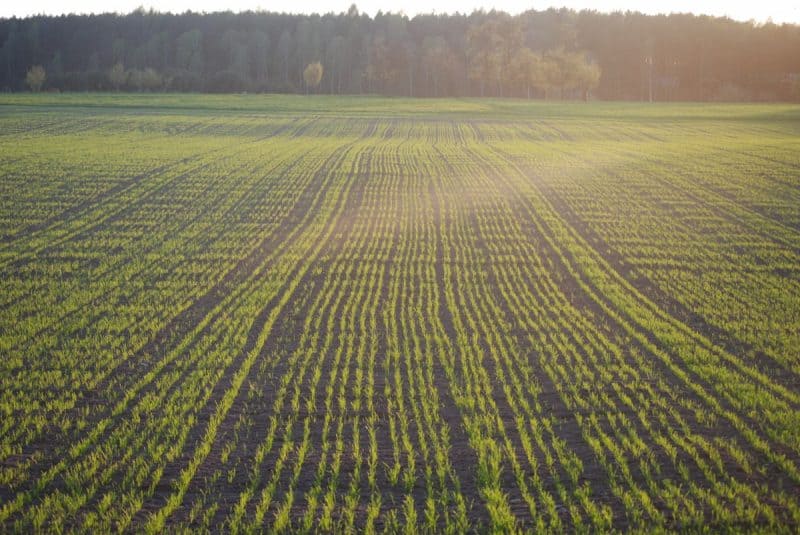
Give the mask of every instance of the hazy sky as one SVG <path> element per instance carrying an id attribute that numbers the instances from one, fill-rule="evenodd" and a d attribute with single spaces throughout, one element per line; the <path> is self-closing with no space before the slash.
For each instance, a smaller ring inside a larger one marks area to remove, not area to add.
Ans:
<path id="1" fill-rule="evenodd" d="M 565 0 L 561 1 L 489 0 L 363 0 L 355 2 L 361 11 L 373 15 L 379 10 L 396 12 L 401 10 L 410 16 L 419 13 L 468 12 L 480 8 L 489 9 L 493 8 L 516 13 L 532 8 L 541 10 L 551 6 L 558 7 L 564 6 L 576 9 L 594 9 L 600 11 L 631 10 L 651 13 L 688 12 L 730 17 L 739 20 L 753 20 L 763 22 L 770 18 L 777 23 L 787 22 L 800 24 L 800 0 L 762 0 L 758 1 L 732 0 L 674 0 L 664 3 L 641 0 Z M 112 11 L 127 13 L 139 6 L 152 7 L 160 11 L 182 12 L 190 9 L 194 11 L 206 11 L 262 9 L 270 11 L 301 13 L 346 11 L 353 0 L 343 0 L 335 2 L 320 0 L 162 0 L 158 2 L 151 0 L 9 0 L 0 2 L 0 17 L 25 16 L 33 14 L 96 13 Z"/>

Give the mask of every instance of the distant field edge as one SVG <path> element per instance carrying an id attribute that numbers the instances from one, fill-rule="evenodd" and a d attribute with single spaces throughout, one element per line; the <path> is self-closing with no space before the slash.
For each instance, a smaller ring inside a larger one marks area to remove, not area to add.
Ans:
<path id="1" fill-rule="evenodd" d="M 478 98 L 416 98 L 363 95 L 355 96 L 262 94 L 137 93 L 0 93 L 0 112 L 5 113 L 17 109 L 60 109 L 81 108 L 127 110 L 134 112 L 200 112 L 289 113 L 382 116 L 413 116 L 444 115 L 482 119 L 512 118 L 529 119 L 538 117 L 591 118 L 621 120 L 685 120 L 690 119 L 795 121 L 800 123 L 800 104 L 780 103 L 733 103 L 677 102 L 652 103 L 623 101 L 572 101 Z"/>

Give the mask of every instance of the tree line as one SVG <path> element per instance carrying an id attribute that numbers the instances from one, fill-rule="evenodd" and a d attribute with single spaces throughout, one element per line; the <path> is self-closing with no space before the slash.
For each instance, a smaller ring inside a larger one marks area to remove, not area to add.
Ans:
<path id="1" fill-rule="evenodd" d="M 446 15 L 428 14 L 410 18 L 402 14 L 380 12 L 372 18 L 352 6 L 347 12 L 307 15 L 261 12 L 168 14 L 139 9 L 129 14 L 75 15 L 0 19 L 0 90 L 15 91 L 27 89 L 88 91 L 309 92 L 336 94 L 378 94 L 404 96 L 474 96 L 648 100 L 800 100 L 800 26 L 745 23 L 723 18 L 682 14 L 651 16 L 629 12 L 602 13 L 564 9 L 531 10 L 515 16 L 496 11 Z"/>

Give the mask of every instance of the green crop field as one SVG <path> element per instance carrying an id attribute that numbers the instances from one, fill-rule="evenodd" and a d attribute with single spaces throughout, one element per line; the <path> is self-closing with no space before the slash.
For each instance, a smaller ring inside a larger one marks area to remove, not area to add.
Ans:
<path id="1" fill-rule="evenodd" d="M 797 532 L 800 528 L 800 107 L 783 105 L 635 104 L 264 96 L 96 95 L 0 95 L 0 532 L 92 532 L 493 532 L 722 531 Z"/>

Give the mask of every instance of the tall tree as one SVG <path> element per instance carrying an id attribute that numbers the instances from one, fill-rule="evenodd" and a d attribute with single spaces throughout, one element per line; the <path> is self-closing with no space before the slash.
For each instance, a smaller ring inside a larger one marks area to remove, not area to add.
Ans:
<path id="1" fill-rule="evenodd" d="M 113 88 L 117 91 L 126 83 L 127 79 L 127 74 L 122 63 L 118 61 L 109 71 L 108 75 L 109 81 Z"/>
<path id="2" fill-rule="evenodd" d="M 251 65 L 250 78 L 256 83 L 259 88 L 265 87 L 269 76 L 269 64 L 270 42 L 268 34 L 261 30 L 255 30 L 248 33 L 248 52 Z"/>
<path id="3" fill-rule="evenodd" d="M 177 68 L 198 74 L 202 73 L 204 64 L 202 45 L 202 32 L 198 29 L 193 29 L 182 33 L 176 38 L 175 55 L 175 64 Z"/>
<path id="4" fill-rule="evenodd" d="M 284 29 L 280 36 L 278 44 L 278 50 L 282 64 L 283 69 L 283 79 L 284 87 L 289 88 L 291 84 L 289 76 L 289 62 L 292 44 L 292 36 L 288 29 Z"/>
<path id="5" fill-rule="evenodd" d="M 339 94 L 342 90 L 342 80 L 346 62 L 346 41 L 343 36 L 337 34 L 331 41 L 328 47 L 326 56 L 328 68 L 328 79 L 329 87 L 328 92 L 332 94 Z"/>
<path id="6" fill-rule="evenodd" d="M 422 45 L 423 52 L 422 57 L 422 66 L 431 91 L 431 96 L 437 97 L 444 96 L 444 90 L 445 82 L 449 77 L 449 73 L 453 58 L 452 53 L 447 44 L 446 40 L 441 36 L 434 36 L 432 37 L 426 37 Z"/>
<path id="7" fill-rule="evenodd" d="M 470 27 L 468 34 L 469 66 L 469 75 L 470 79 L 477 81 L 480 87 L 480 96 L 484 96 L 486 83 L 499 79 L 501 70 L 500 62 L 498 24 L 496 20 L 487 20 L 481 24 Z"/>
<path id="8" fill-rule="evenodd" d="M 536 87 L 540 70 L 541 57 L 528 48 L 524 47 L 517 51 L 511 61 L 510 68 L 512 81 L 522 88 L 527 98 L 531 99 L 531 89 Z"/>
<path id="9" fill-rule="evenodd" d="M 554 58 L 552 53 L 548 53 L 543 55 L 538 62 L 535 75 L 533 79 L 533 86 L 543 92 L 544 98 L 546 101 L 552 93 L 553 90 L 559 87 L 562 78 L 560 65 L 558 61 Z"/>

